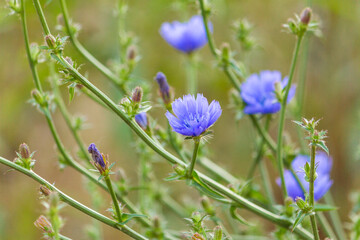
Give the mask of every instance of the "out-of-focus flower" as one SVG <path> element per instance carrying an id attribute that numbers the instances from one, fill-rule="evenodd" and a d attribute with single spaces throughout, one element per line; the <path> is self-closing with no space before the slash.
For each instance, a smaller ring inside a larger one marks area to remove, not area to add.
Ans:
<path id="1" fill-rule="evenodd" d="M 200 15 L 195 15 L 187 22 L 180 23 L 182 22 L 175 21 L 171 23 L 166 22 L 161 25 L 160 32 L 161 36 L 172 46 L 177 49 L 185 53 L 190 53 L 204 46 L 207 42 L 207 38 L 203 20 Z M 212 25 L 209 21 L 209 28 L 212 33 Z"/>
<path id="2" fill-rule="evenodd" d="M 253 74 L 248 77 L 241 87 L 241 97 L 246 105 L 244 109 L 244 114 L 269 114 L 278 112 L 281 108 L 281 104 L 277 98 L 275 91 L 275 85 L 279 83 L 281 90 L 285 88 L 288 82 L 288 77 L 284 77 L 283 80 L 279 71 L 262 71 L 258 74 Z M 295 94 L 295 86 L 291 86 L 288 96 L 287 101 L 288 102 L 292 99 Z"/>
<path id="3" fill-rule="evenodd" d="M 140 127 L 145 131 L 148 127 L 148 123 L 147 114 L 144 112 L 142 112 L 136 115 L 135 116 L 135 120 Z"/>
<path id="4" fill-rule="evenodd" d="M 215 123 L 220 116 L 222 112 L 220 105 L 217 101 L 213 100 L 209 106 L 208 101 L 202 94 L 197 94 L 196 100 L 193 95 L 189 94 L 175 100 L 172 104 L 172 108 L 174 115 L 167 110 L 166 116 L 168 119 L 170 125 L 174 131 L 183 135 L 195 137 L 199 136 L 203 133 Z"/>
<path id="5" fill-rule="evenodd" d="M 332 158 L 328 156 L 325 152 L 317 152 L 315 159 L 316 163 L 318 166 L 316 170 L 317 177 L 314 183 L 314 198 L 316 202 L 321 199 L 330 188 L 334 182 L 330 178 L 330 173 L 332 166 Z M 289 196 L 295 200 L 298 197 L 305 199 L 304 193 L 295 178 L 289 170 L 285 170 L 284 174 L 286 187 Z M 307 191 L 309 190 L 309 183 L 305 179 L 305 174 L 302 169 L 306 162 L 310 162 L 310 157 L 306 155 L 299 155 L 292 161 L 292 167 L 302 184 Z M 277 183 L 280 187 L 280 179 L 278 178 Z"/>

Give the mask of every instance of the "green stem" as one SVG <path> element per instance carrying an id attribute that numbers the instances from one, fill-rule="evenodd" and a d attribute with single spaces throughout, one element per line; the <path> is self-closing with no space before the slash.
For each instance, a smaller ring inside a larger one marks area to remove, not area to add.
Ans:
<path id="1" fill-rule="evenodd" d="M 283 144 L 283 133 L 285 120 L 285 116 L 287 101 L 295 69 L 298 56 L 300 48 L 302 37 L 303 36 L 298 36 L 296 44 L 294 51 L 290 69 L 289 78 L 286 88 L 285 94 L 283 100 L 282 98 L 280 116 L 277 143 L 277 149 L 276 154 L 279 171 L 281 182 L 281 186 L 283 195 L 283 199 L 285 199 L 288 195 L 285 183 L 284 175 L 283 152 L 282 146 Z"/>
<path id="2" fill-rule="evenodd" d="M 316 215 L 317 219 L 327 235 L 331 240 L 337 240 L 337 238 L 330 224 L 323 213 L 322 212 L 318 212 Z"/>
<path id="3" fill-rule="evenodd" d="M 186 66 L 187 84 L 187 89 L 189 94 L 195 95 L 197 92 L 198 79 L 197 78 L 197 68 L 196 55 L 193 53 L 191 53 L 186 56 Z"/>
<path id="4" fill-rule="evenodd" d="M 69 238 L 60 234 L 59 233 L 60 240 L 73 240 Z"/>
<path id="5" fill-rule="evenodd" d="M 46 21 L 46 19 L 41 6 L 39 0 L 33 0 L 34 5 L 38 15 L 39 15 L 39 19 L 40 21 L 45 35 L 50 35 L 51 33 L 51 32 Z"/>
<path id="6" fill-rule="evenodd" d="M 274 206 L 276 205 L 276 201 L 275 200 L 273 191 L 271 185 L 271 181 L 264 161 L 260 161 L 259 166 L 260 171 L 266 195 L 267 196 L 269 201 L 272 206 Z"/>
<path id="7" fill-rule="evenodd" d="M 181 218 L 184 218 L 188 216 L 186 209 L 177 202 L 172 198 L 168 195 L 166 194 L 162 194 L 160 197 L 160 201 Z"/>
<path id="8" fill-rule="evenodd" d="M 123 232 L 134 239 L 138 239 L 143 240 L 148 238 L 141 235 L 125 225 L 120 226 L 118 223 L 91 209 L 70 197 L 61 191 L 44 179 L 31 170 L 28 170 L 14 163 L 7 159 L 0 157 L 0 163 L 5 165 L 11 168 L 24 174 L 41 184 L 45 186 L 52 191 L 56 191 L 59 195 L 60 199 L 64 202 L 84 213 L 93 218 Z"/>
<path id="9" fill-rule="evenodd" d="M 313 145 L 311 147 L 311 156 L 310 169 L 309 188 L 309 205 L 312 207 L 314 207 L 314 189 L 315 173 L 316 175 L 315 168 L 315 161 L 316 147 L 317 146 Z M 311 224 L 313 232 L 314 238 L 316 240 L 320 240 L 316 222 L 315 213 L 315 211 L 313 215 L 310 215 Z"/>
<path id="10" fill-rule="evenodd" d="M 105 182 L 109 190 L 109 192 L 111 196 L 115 210 L 116 215 L 119 222 L 122 222 L 122 215 L 116 195 L 113 189 L 112 183 L 110 178 L 108 174 L 107 176 L 104 177 Z"/>
<path id="11" fill-rule="evenodd" d="M 196 137 L 195 139 L 194 137 L 194 148 L 192 157 L 191 162 L 187 170 L 187 176 L 188 178 L 192 178 L 195 165 L 196 161 L 199 148 L 200 142 L 200 138 Z"/>
<path id="12" fill-rule="evenodd" d="M 209 159 L 205 157 L 199 157 L 197 161 L 199 165 L 203 168 L 208 172 L 227 183 L 231 183 L 234 184 L 240 181 L 223 168 L 218 165 Z"/>
<path id="13" fill-rule="evenodd" d="M 339 239 L 347 239 L 347 237 L 342 226 L 342 222 L 339 216 L 338 211 L 334 210 L 336 211 L 330 211 L 329 213 L 331 221 L 335 229 L 336 234 L 338 235 Z M 324 197 L 326 204 L 328 204 L 332 206 L 335 206 L 335 203 L 332 196 L 330 192 L 328 192 Z"/>
<path id="14" fill-rule="evenodd" d="M 126 89 L 124 85 L 122 84 L 120 79 L 108 68 L 104 65 L 98 60 L 89 52 L 88 52 L 84 46 L 80 43 L 72 30 L 72 26 L 71 25 L 67 7 L 66 2 L 66 0 L 60 0 L 61 7 L 65 25 L 67 32 L 74 47 L 81 55 L 95 67 L 107 78 L 120 90 L 125 94 L 128 95 L 130 94 Z M 36 2 L 37 0 L 33 1 Z"/>
<path id="15" fill-rule="evenodd" d="M 210 32 L 210 30 L 208 24 L 208 13 L 205 8 L 204 0 L 199 0 L 200 7 L 203 20 L 206 33 L 207 38 L 208 40 L 208 44 L 213 55 L 217 57 L 218 56 L 218 52 L 215 46 L 214 41 Z"/>

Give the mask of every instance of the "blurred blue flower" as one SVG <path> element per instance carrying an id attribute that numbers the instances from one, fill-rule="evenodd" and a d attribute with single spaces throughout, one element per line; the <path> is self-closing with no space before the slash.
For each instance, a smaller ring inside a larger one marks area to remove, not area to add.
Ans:
<path id="1" fill-rule="evenodd" d="M 323 152 L 317 152 L 315 160 L 318 165 L 317 171 L 317 177 L 314 183 L 314 198 L 316 202 L 321 199 L 330 188 L 334 182 L 330 178 L 330 173 L 332 166 L 332 158 Z M 285 170 L 284 174 L 286 187 L 289 196 L 295 200 L 297 196 L 305 199 L 304 193 L 295 178 L 289 170 Z M 309 183 L 305 179 L 305 174 L 302 169 L 306 162 L 310 162 L 310 157 L 306 155 L 299 155 L 292 161 L 292 167 L 305 189 L 308 191 L 309 187 Z M 278 178 L 277 183 L 280 187 L 280 178 Z"/>
<path id="2" fill-rule="evenodd" d="M 147 114 L 144 112 L 142 112 L 136 115 L 135 116 L 135 120 L 140 127 L 144 130 L 146 130 L 148 125 Z"/>
<path id="3" fill-rule="evenodd" d="M 166 22 L 161 25 L 160 32 L 161 35 L 170 45 L 179 50 L 186 53 L 190 53 L 204 46 L 207 42 L 207 38 L 205 28 L 203 22 L 202 16 L 196 15 L 191 18 L 188 22 L 180 23 L 182 22 L 175 21 L 171 23 Z M 209 21 L 209 28 L 212 33 L 212 25 Z"/>
<path id="4" fill-rule="evenodd" d="M 97 149 L 95 144 L 93 143 L 91 143 L 88 148 L 88 152 L 92 155 L 92 159 L 93 159 L 95 165 L 97 165 L 102 166 L 100 167 L 104 169 L 106 168 L 106 164 L 102 155 L 98 149 Z"/>
<path id="5" fill-rule="evenodd" d="M 220 116 L 222 112 L 220 105 L 217 101 L 213 100 L 209 106 L 207 99 L 201 94 L 197 94 L 196 100 L 193 95 L 189 94 L 175 100 L 172 105 L 173 114 L 168 111 L 166 112 L 166 116 L 168 119 L 170 125 L 174 131 L 183 135 L 195 137 L 200 135 L 206 131 L 210 127 L 215 123 Z"/>
<path id="6" fill-rule="evenodd" d="M 275 113 L 279 111 L 281 107 L 280 103 L 276 97 L 275 90 L 275 85 L 278 81 L 281 85 L 281 88 L 284 89 L 288 82 L 288 77 L 284 77 L 283 80 L 279 71 L 273 71 L 265 70 L 267 71 L 262 71 L 258 74 L 253 74 L 248 77 L 241 87 L 241 97 L 246 105 L 244 109 L 244 114 L 268 114 Z M 291 86 L 287 100 L 288 103 L 292 99 L 295 94 L 295 86 Z"/>

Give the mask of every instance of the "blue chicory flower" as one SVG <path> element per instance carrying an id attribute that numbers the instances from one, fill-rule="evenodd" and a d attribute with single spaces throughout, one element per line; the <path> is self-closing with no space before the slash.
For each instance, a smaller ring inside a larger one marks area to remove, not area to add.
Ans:
<path id="1" fill-rule="evenodd" d="M 315 159 L 318 166 L 317 171 L 317 177 L 314 183 L 314 198 L 316 202 L 321 199 L 330 188 L 334 182 L 330 178 L 330 173 L 332 166 L 332 158 L 323 152 L 317 152 Z M 285 170 L 284 175 L 286 188 L 289 196 L 295 200 L 298 196 L 305 200 L 305 195 L 295 178 L 289 170 Z M 292 167 L 305 189 L 308 191 L 309 187 L 309 183 L 305 179 L 305 174 L 302 169 L 306 162 L 310 162 L 310 157 L 306 155 L 299 155 L 292 161 Z M 277 183 L 280 187 L 280 178 L 278 178 Z"/>
<path id="2" fill-rule="evenodd" d="M 102 155 L 98 149 L 97 149 L 95 144 L 93 143 L 91 143 L 88 148 L 88 151 L 91 155 L 94 162 L 94 164 L 101 166 L 101 168 L 105 169 L 106 168 L 106 164 Z"/>
<path id="3" fill-rule="evenodd" d="M 207 42 L 207 38 L 203 20 L 202 16 L 196 15 L 191 18 L 188 22 L 180 23 L 182 22 L 175 21 L 171 23 L 166 22 L 161 25 L 160 32 L 161 36 L 172 46 L 177 49 L 185 53 L 190 53 L 204 46 Z M 212 25 L 209 21 L 209 28 L 212 33 Z"/>
<path id="4" fill-rule="evenodd" d="M 185 136 L 190 136 L 194 137 L 199 136 L 203 133 L 215 123 L 220 116 L 222 112 L 219 102 L 213 100 L 209 106 L 208 101 L 202 94 L 198 93 L 196 99 L 193 95 L 189 94 L 175 100 L 172 105 L 173 114 L 168 111 L 166 112 L 166 116 L 168 120 L 170 125 L 174 131 L 181 134 Z"/>
<path id="5" fill-rule="evenodd" d="M 275 85 L 278 81 L 281 85 L 282 89 L 284 89 L 288 82 L 288 77 L 284 77 L 283 80 L 279 71 L 273 71 L 265 70 L 267 71 L 262 71 L 258 74 L 253 74 L 248 77 L 241 87 L 241 97 L 246 105 L 244 109 L 244 114 L 269 114 L 279 112 L 281 105 L 276 97 L 275 90 Z M 295 94 L 295 86 L 291 86 L 287 100 L 288 103 L 292 99 Z"/>
<path id="6" fill-rule="evenodd" d="M 148 125 L 148 123 L 147 114 L 144 112 L 142 112 L 136 115 L 135 116 L 135 120 L 140 127 L 144 130 L 146 130 Z"/>

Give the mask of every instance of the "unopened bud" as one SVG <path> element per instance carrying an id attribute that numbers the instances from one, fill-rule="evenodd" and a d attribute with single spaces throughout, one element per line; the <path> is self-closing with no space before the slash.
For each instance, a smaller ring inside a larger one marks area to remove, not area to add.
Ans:
<path id="1" fill-rule="evenodd" d="M 185 169 L 182 167 L 176 164 L 177 165 L 173 165 L 173 168 L 176 173 L 181 176 L 185 175 Z"/>
<path id="2" fill-rule="evenodd" d="M 131 45 L 128 49 L 127 54 L 127 58 L 129 61 L 133 61 L 136 57 L 136 47 L 133 45 Z"/>
<path id="3" fill-rule="evenodd" d="M 305 25 L 308 25 L 311 19 L 312 10 L 308 7 L 304 9 L 301 14 L 300 17 L 301 22 Z"/>
<path id="4" fill-rule="evenodd" d="M 302 198 L 298 197 L 295 199 L 295 200 L 298 207 L 302 210 L 306 209 L 307 205 L 307 204 Z"/>
<path id="5" fill-rule="evenodd" d="M 172 97 L 170 91 L 170 87 L 168 84 L 165 74 L 161 72 L 158 72 L 155 77 L 154 79 L 156 80 L 159 86 L 159 93 L 163 101 L 166 105 L 170 104 L 171 100 L 172 102 Z"/>
<path id="6" fill-rule="evenodd" d="M 147 114 L 144 112 L 142 112 L 136 115 L 135 116 L 135 120 L 140 127 L 145 131 L 148 129 L 148 123 Z"/>
<path id="7" fill-rule="evenodd" d="M 153 219 L 153 225 L 155 229 L 159 229 L 160 227 L 160 218 L 157 216 L 156 215 Z"/>
<path id="8" fill-rule="evenodd" d="M 50 34 L 45 36 L 45 40 L 47 44 L 50 49 L 55 49 L 56 47 L 56 38 L 52 35 Z"/>
<path id="9" fill-rule="evenodd" d="M 230 45 L 228 43 L 224 43 L 221 45 L 222 59 L 225 62 L 223 63 L 228 63 L 230 58 Z"/>
<path id="10" fill-rule="evenodd" d="M 222 230 L 221 226 L 216 226 L 213 231 L 214 231 L 214 236 L 213 240 L 222 240 Z"/>
<path id="11" fill-rule="evenodd" d="M 202 219 L 202 217 L 200 213 L 198 212 L 194 212 L 193 211 L 191 219 L 192 218 L 195 222 L 199 223 Z"/>
<path id="12" fill-rule="evenodd" d="M 30 158 L 30 150 L 27 144 L 25 143 L 21 143 L 23 144 L 20 144 L 19 148 L 19 152 L 21 156 L 21 157 L 26 159 Z"/>
<path id="13" fill-rule="evenodd" d="M 41 215 L 34 223 L 35 226 L 39 229 L 49 234 L 52 234 L 53 232 L 53 228 L 50 222 L 45 216 Z"/>
<path id="14" fill-rule="evenodd" d="M 208 198 L 205 196 L 201 198 L 201 204 L 206 213 L 210 215 L 211 216 L 213 216 L 215 213 L 213 206 L 212 206 L 210 201 L 209 198 Z"/>
<path id="15" fill-rule="evenodd" d="M 192 236 L 191 240 L 204 240 L 203 236 L 198 233 L 196 233 Z"/>
<path id="16" fill-rule="evenodd" d="M 48 196 L 52 193 L 51 190 L 49 190 L 46 186 L 42 185 L 40 187 L 40 193 L 45 196 Z"/>
<path id="17" fill-rule="evenodd" d="M 72 66 L 73 66 L 73 62 L 71 58 L 69 57 L 65 57 L 65 60 Z"/>
<path id="18" fill-rule="evenodd" d="M 140 86 L 136 86 L 138 87 L 135 87 L 132 93 L 132 101 L 136 103 L 140 103 L 142 99 L 143 93 L 143 91 L 141 87 Z"/>
<path id="19" fill-rule="evenodd" d="M 31 94 L 34 100 L 41 106 L 43 106 L 44 103 L 42 95 L 37 89 L 35 89 L 31 91 Z"/>

